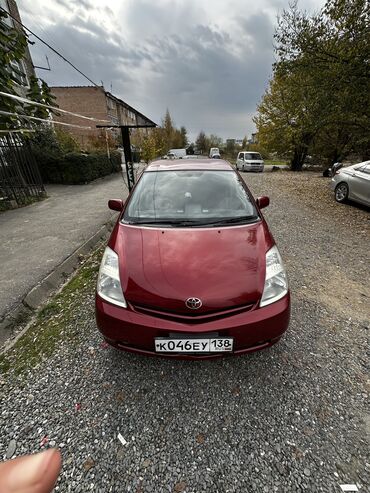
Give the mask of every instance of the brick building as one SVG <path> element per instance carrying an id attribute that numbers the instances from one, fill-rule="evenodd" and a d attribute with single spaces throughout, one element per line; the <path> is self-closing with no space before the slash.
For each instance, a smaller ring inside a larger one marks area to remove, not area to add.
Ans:
<path id="1" fill-rule="evenodd" d="M 72 87 L 51 87 L 51 92 L 56 98 L 56 102 L 61 109 L 102 120 L 101 124 L 126 125 L 156 125 L 150 119 L 120 99 L 116 97 L 109 92 L 105 91 L 104 87 L 90 86 L 74 86 Z M 83 129 L 71 127 L 66 127 L 65 130 L 71 133 L 80 144 L 82 148 L 88 149 L 91 145 L 91 137 L 98 136 L 101 131 L 94 126 L 99 122 L 90 122 L 85 119 L 70 115 L 61 114 L 53 117 L 57 121 L 82 126 L 90 126 L 92 129 Z M 114 137 L 119 137 L 119 131 L 113 129 L 112 133 Z"/>
<path id="2" fill-rule="evenodd" d="M 18 91 L 21 96 L 26 96 L 27 92 L 29 88 L 29 81 L 31 76 L 36 77 L 34 67 L 28 46 L 27 46 L 25 50 L 25 56 L 21 62 L 16 64 L 18 69 L 24 74 L 21 79 L 23 83 L 18 87 Z M 21 22 L 21 19 L 16 2 L 15 0 L 0 0 L 0 6 L 7 12 L 20 22 Z M 21 25 L 10 17 L 8 17 L 3 20 L 8 26 L 13 27 L 23 34 L 26 38 L 26 35 Z"/>

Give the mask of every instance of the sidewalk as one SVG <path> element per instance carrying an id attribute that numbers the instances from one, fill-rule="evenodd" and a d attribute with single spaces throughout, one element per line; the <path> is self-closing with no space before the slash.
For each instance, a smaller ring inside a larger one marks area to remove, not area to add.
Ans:
<path id="1" fill-rule="evenodd" d="M 125 198 L 128 193 L 121 174 L 117 173 L 86 185 L 67 186 L 63 185 L 49 185 L 45 187 L 49 198 L 45 200 L 26 207 L 5 212 L 0 215 L 0 257 L 1 261 L 0 278 L 0 323 L 6 314 L 15 309 L 29 292 L 34 287 L 75 251 L 79 247 L 96 233 L 116 214 L 108 209 L 107 202 L 109 198 Z"/>

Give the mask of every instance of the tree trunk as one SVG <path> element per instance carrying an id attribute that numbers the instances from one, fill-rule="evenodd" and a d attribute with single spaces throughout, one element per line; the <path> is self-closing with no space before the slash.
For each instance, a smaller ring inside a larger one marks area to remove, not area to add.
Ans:
<path id="1" fill-rule="evenodd" d="M 293 157 L 292 157 L 290 165 L 290 169 L 293 171 L 301 171 L 307 154 L 307 150 L 304 146 L 299 146 L 295 148 Z"/>
<path id="2" fill-rule="evenodd" d="M 290 169 L 293 171 L 301 171 L 308 152 L 308 148 L 312 141 L 313 135 L 309 133 L 303 133 L 303 134 L 299 143 L 295 145 L 294 152 L 293 156 L 291 160 Z"/>

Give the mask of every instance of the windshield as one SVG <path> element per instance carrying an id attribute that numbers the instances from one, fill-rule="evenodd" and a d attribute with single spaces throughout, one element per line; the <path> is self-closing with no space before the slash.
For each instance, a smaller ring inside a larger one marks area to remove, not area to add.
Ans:
<path id="1" fill-rule="evenodd" d="M 258 153 L 245 153 L 245 160 L 262 160 L 262 158 L 260 154 Z"/>
<path id="2" fill-rule="evenodd" d="M 248 194 L 236 173 L 232 171 L 195 170 L 189 171 L 175 171 L 145 172 L 133 193 L 125 212 L 123 220 L 130 223 L 143 224 L 163 224 L 189 226 L 203 225 L 234 224 L 254 221 L 258 219 L 257 212 Z"/>

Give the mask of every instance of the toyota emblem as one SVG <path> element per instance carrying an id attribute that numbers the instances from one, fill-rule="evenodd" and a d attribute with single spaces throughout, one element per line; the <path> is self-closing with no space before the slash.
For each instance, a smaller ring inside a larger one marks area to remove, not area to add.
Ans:
<path id="1" fill-rule="evenodd" d="M 202 302 L 199 298 L 191 297 L 185 301 L 185 305 L 190 309 L 194 310 L 198 309 L 202 306 Z"/>

